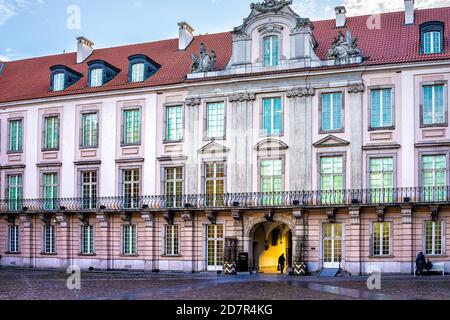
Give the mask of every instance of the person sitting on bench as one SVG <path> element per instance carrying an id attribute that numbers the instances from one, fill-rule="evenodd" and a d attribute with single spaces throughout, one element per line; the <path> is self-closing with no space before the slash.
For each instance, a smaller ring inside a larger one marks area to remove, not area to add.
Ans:
<path id="1" fill-rule="evenodd" d="M 430 272 L 433 267 L 433 265 L 429 258 L 427 258 L 426 261 L 425 268 L 428 274 L 429 272 L 430 274 Z"/>
<path id="2" fill-rule="evenodd" d="M 416 260 L 416 274 L 422 275 L 423 273 L 424 268 L 426 268 L 426 260 L 424 255 L 423 252 L 420 252 L 417 257 Z"/>

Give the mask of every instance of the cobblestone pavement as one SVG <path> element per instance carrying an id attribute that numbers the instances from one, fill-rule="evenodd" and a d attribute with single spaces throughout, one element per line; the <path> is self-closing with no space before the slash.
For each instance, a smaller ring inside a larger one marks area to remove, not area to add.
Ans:
<path id="1" fill-rule="evenodd" d="M 166 274 L 111 272 L 101 272 L 83 273 L 81 277 L 81 290 L 73 291 L 67 289 L 66 282 L 69 275 L 61 272 L 0 268 L 0 300 L 151 300 L 288 300 L 347 300 L 351 299 L 372 300 L 398 300 L 435 299 L 450 300 L 450 277 L 434 276 L 413 278 L 408 276 L 383 276 L 381 280 L 382 289 L 370 291 L 367 287 L 367 277 L 349 276 L 338 278 L 297 277 L 274 275 L 255 275 L 219 276 L 208 274 Z"/>

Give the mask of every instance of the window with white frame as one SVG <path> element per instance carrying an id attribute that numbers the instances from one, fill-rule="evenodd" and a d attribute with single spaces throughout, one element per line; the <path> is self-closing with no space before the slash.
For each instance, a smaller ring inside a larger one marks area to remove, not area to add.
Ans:
<path id="1" fill-rule="evenodd" d="M 182 199 L 184 178 L 183 177 L 183 167 L 169 167 L 164 169 L 164 186 L 166 201 L 166 207 L 180 207 Z"/>
<path id="2" fill-rule="evenodd" d="M 166 106 L 166 124 L 165 133 L 166 131 L 165 137 L 167 142 L 177 142 L 183 140 L 183 106 Z"/>
<path id="3" fill-rule="evenodd" d="M 137 248 L 136 244 L 137 238 L 137 230 L 136 225 L 123 225 L 122 228 L 122 243 L 123 241 L 122 254 L 125 255 L 136 255 L 137 253 Z"/>
<path id="4" fill-rule="evenodd" d="M 48 116 L 50 117 L 45 117 L 44 122 L 44 147 L 43 145 L 44 150 L 57 150 L 59 147 L 59 117 L 57 116 Z"/>
<path id="5" fill-rule="evenodd" d="M 217 103 L 208 103 L 206 107 L 206 134 L 207 138 L 211 139 L 220 138 L 224 138 L 225 134 L 225 105 L 222 101 Z"/>
<path id="6" fill-rule="evenodd" d="M 81 228 L 81 254 L 86 255 L 91 255 L 95 253 L 94 248 L 94 226 L 90 225 L 82 225 Z"/>
<path id="7" fill-rule="evenodd" d="M 394 157 L 381 157 L 379 158 L 370 158 L 369 164 L 370 176 L 370 186 L 372 198 L 372 203 L 384 203 L 393 201 L 394 175 Z"/>
<path id="8" fill-rule="evenodd" d="M 427 221 L 425 224 L 425 255 L 443 255 L 443 236 L 444 234 L 443 221 Z"/>
<path id="9" fill-rule="evenodd" d="M 131 68 L 132 69 L 132 73 L 131 82 L 140 82 L 144 81 L 145 71 L 145 64 L 143 63 L 134 63 Z"/>
<path id="10" fill-rule="evenodd" d="M 23 138 L 23 120 L 21 119 L 17 119 L 15 120 L 9 120 L 9 152 L 22 152 L 23 148 L 22 142 Z"/>
<path id="11" fill-rule="evenodd" d="M 44 173 L 43 176 L 43 187 L 44 206 L 44 210 L 53 210 L 57 209 L 58 194 L 59 182 L 58 173 L 52 172 L 48 173 Z"/>
<path id="12" fill-rule="evenodd" d="M 88 209 L 96 209 L 97 199 L 98 171 L 82 171 L 81 174 L 81 190 L 83 206 L 83 209 L 87 210 Z"/>
<path id="13" fill-rule="evenodd" d="M 65 88 L 65 74 L 63 73 L 57 73 L 53 75 L 53 91 L 63 91 Z"/>
<path id="14" fill-rule="evenodd" d="M 204 165 L 204 177 L 205 193 L 207 198 L 205 203 L 209 206 L 219 206 L 223 205 L 223 196 L 225 192 L 225 178 L 226 180 L 225 163 L 223 162 L 206 162 Z"/>
<path id="15" fill-rule="evenodd" d="M 180 254 L 179 247 L 180 243 L 179 242 L 179 225 L 173 224 L 175 225 L 171 225 L 165 224 L 163 229 L 164 235 L 163 234 L 164 242 L 164 255 L 169 256 L 173 256 L 178 255 Z"/>
<path id="16" fill-rule="evenodd" d="M 97 69 L 92 69 L 90 72 L 90 86 L 93 87 L 99 87 L 103 85 L 103 69 L 99 68 L 95 68 Z"/>
<path id="17" fill-rule="evenodd" d="M 82 113 L 82 131 L 81 146 L 85 148 L 98 147 L 98 112 L 93 112 L 91 113 Z"/>
<path id="18" fill-rule="evenodd" d="M 389 88 L 384 89 L 372 89 L 371 92 L 371 125 L 370 125 L 372 129 L 385 128 L 389 128 L 394 126 L 393 119 L 393 111 L 394 107 L 393 100 L 393 89 Z"/>
<path id="19" fill-rule="evenodd" d="M 444 97 L 445 96 L 444 91 L 445 87 L 442 83 L 438 85 L 424 85 L 422 89 L 423 90 L 422 123 L 424 126 L 433 125 L 445 125 L 447 122 L 447 118 Z"/>
<path id="20" fill-rule="evenodd" d="M 126 169 L 122 171 L 123 179 L 123 187 L 124 207 L 128 209 L 137 208 L 139 204 L 140 190 L 140 169 Z"/>
<path id="21" fill-rule="evenodd" d="M 53 225 L 44 225 L 43 250 L 44 249 L 44 254 L 55 254 L 56 252 L 56 233 L 55 226 Z"/>
<path id="22" fill-rule="evenodd" d="M 321 131 L 338 131 L 343 130 L 343 115 L 344 117 L 343 108 L 343 93 L 340 92 L 336 93 L 325 93 L 321 95 Z"/>
<path id="23" fill-rule="evenodd" d="M 266 193 L 280 192 L 283 191 L 283 159 L 268 159 L 266 160 L 261 160 L 260 163 L 261 192 Z"/>
<path id="24" fill-rule="evenodd" d="M 264 37 L 263 41 L 264 59 L 264 66 L 277 66 L 279 63 L 279 37 L 275 35 L 271 36 Z"/>
<path id="25" fill-rule="evenodd" d="M 141 137 L 141 113 L 140 109 L 133 109 L 131 110 L 124 110 L 123 117 L 124 117 L 123 122 L 124 120 L 123 129 L 123 144 L 139 144 Z"/>
<path id="26" fill-rule="evenodd" d="M 446 197 L 447 175 L 447 159 L 446 155 L 423 155 L 422 158 L 422 176 L 423 198 L 424 201 L 443 201 Z"/>
<path id="27" fill-rule="evenodd" d="M 262 127 L 263 135 L 271 136 L 272 135 L 281 135 L 283 132 L 283 110 L 282 101 L 281 97 L 277 97 L 273 98 L 263 98 L 262 123 Z"/>
<path id="28" fill-rule="evenodd" d="M 373 256 L 387 256 L 391 255 L 391 222 L 377 222 L 372 225 L 373 230 L 372 231 L 372 252 Z"/>
<path id="29" fill-rule="evenodd" d="M 344 179 L 345 175 L 344 160 L 344 156 L 324 156 L 320 158 L 320 176 L 321 198 L 322 203 L 329 204 L 336 203 L 338 204 L 343 202 Z"/>
<path id="30" fill-rule="evenodd" d="M 423 33 L 423 50 L 425 54 L 441 53 L 442 51 L 442 36 L 441 32 L 437 31 L 432 31 L 428 32 Z"/>
<path id="31" fill-rule="evenodd" d="M 23 193 L 23 182 L 22 175 L 20 174 L 12 174 L 7 176 L 8 188 L 7 193 L 7 197 L 9 201 L 8 203 L 8 207 L 10 211 L 17 211 L 22 209 Z"/>
<path id="32" fill-rule="evenodd" d="M 20 249 L 20 242 L 19 230 L 19 226 L 17 225 L 9 225 L 8 228 L 8 252 L 11 253 L 19 253 Z"/>

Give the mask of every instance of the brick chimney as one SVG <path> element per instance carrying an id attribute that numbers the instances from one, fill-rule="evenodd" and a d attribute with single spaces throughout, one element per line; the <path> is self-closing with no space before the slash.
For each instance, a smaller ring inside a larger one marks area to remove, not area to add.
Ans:
<path id="1" fill-rule="evenodd" d="M 414 9 L 415 1 L 413 0 L 406 0 L 404 1 L 405 5 L 405 25 L 410 25 L 415 23 Z"/>
<path id="2" fill-rule="evenodd" d="M 336 28 L 340 28 L 345 27 L 346 23 L 346 12 L 347 14 L 346 7 L 344 6 L 337 6 L 339 7 L 335 7 L 336 19 Z"/>
<path id="3" fill-rule="evenodd" d="M 84 37 L 78 37 L 77 40 L 77 62 L 78 64 L 83 62 L 92 54 L 94 49 L 93 50 L 94 43 L 88 39 Z"/>
<path id="4" fill-rule="evenodd" d="M 178 48 L 181 52 L 182 51 L 186 50 L 189 45 L 190 45 L 194 38 L 194 29 L 186 22 L 180 22 L 179 24 L 178 22 L 179 30 L 179 44 Z"/>

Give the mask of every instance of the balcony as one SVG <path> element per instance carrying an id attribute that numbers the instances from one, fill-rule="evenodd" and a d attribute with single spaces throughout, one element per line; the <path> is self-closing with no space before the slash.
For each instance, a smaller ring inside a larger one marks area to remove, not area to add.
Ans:
<path id="1" fill-rule="evenodd" d="M 354 190 L 316 191 L 301 191 L 266 193 L 245 193 L 214 195 L 151 196 L 133 197 L 114 197 L 43 199 L 4 200 L 0 201 L 0 213 L 19 213 L 23 212 L 34 213 L 57 212 L 115 212 L 147 210 L 151 211 L 166 210 L 211 210 L 285 208 L 296 208 L 300 207 L 309 208 L 341 207 L 356 206 L 395 206 L 407 204 L 415 205 L 450 204 L 450 187 L 426 187 L 421 188 L 370 189 Z"/>

